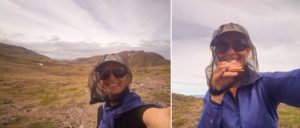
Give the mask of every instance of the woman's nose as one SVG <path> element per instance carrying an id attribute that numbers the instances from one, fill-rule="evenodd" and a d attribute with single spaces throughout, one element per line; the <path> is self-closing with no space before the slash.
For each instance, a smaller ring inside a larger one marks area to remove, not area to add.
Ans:
<path id="1" fill-rule="evenodd" d="M 112 74 L 114 73 L 110 73 L 109 78 L 107 79 L 112 80 L 117 78 Z"/>
<path id="2" fill-rule="evenodd" d="M 226 53 L 227 54 L 235 54 L 237 52 L 231 47 L 230 46 Z"/>

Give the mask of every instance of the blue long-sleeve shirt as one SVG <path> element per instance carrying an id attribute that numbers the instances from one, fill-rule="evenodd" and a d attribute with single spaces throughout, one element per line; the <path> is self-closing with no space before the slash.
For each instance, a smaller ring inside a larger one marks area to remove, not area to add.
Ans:
<path id="1" fill-rule="evenodd" d="M 222 103 L 218 104 L 210 100 L 210 94 L 211 93 L 207 92 L 204 98 L 204 105 L 201 117 L 198 123 L 197 128 L 271 128 L 278 127 L 278 122 L 277 107 L 279 103 L 285 103 L 292 106 L 300 107 L 300 69 L 287 72 L 261 73 L 261 77 L 253 83 L 247 86 L 239 87 L 236 93 L 236 100 L 229 91 L 225 92 Z"/>

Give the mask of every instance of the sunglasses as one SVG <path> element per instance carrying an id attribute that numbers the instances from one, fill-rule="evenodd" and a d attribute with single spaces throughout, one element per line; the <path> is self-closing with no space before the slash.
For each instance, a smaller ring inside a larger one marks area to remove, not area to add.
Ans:
<path id="1" fill-rule="evenodd" d="M 220 53 L 224 53 L 228 51 L 230 48 L 231 47 L 234 51 L 239 52 L 243 51 L 247 48 L 250 47 L 243 41 L 236 41 L 232 43 L 227 43 L 222 41 L 218 41 L 215 45 L 215 51 Z"/>
<path id="2" fill-rule="evenodd" d="M 123 68 L 115 68 L 117 69 L 112 69 L 106 70 L 102 72 L 100 72 L 100 78 L 101 80 L 105 80 L 109 79 L 111 73 L 112 74 L 113 74 L 115 78 L 122 78 L 127 74 L 129 73 Z"/>

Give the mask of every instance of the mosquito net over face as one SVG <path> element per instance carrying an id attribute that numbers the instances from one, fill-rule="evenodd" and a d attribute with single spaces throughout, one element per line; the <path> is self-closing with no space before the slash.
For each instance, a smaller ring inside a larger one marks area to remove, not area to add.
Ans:
<path id="1" fill-rule="evenodd" d="M 106 55 L 99 60 L 99 61 L 93 69 L 90 74 L 88 82 L 88 85 L 90 89 L 90 94 L 91 99 L 90 100 L 90 104 L 93 104 L 99 102 L 104 102 L 108 100 L 108 96 L 107 92 L 104 91 L 104 85 L 101 85 L 100 78 L 102 74 L 101 73 L 108 64 L 113 63 L 117 63 L 123 66 L 127 72 L 128 74 L 128 79 L 129 81 L 127 87 L 129 87 L 131 83 L 132 79 L 132 75 L 131 71 L 128 66 L 127 62 L 119 56 L 115 54 L 108 54 L 110 55 Z"/>
<path id="2" fill-rule="evenodd" d="M 258 63 L 257 59 L 256 50 L 250 39 L 249 35 L 246 29 L 242 26 L 237 24 L 231 23 L 227 24 L 224 24 L 219 27 L 213 34 L 211 43 L 210 44 L 210 48 L 212 52 L 212 60 L 209 66 L 207 66 L 205 70 L 206 72 L 207 83 L 209 87 L 211 93 L 221 93 L 227 89 L 231 87 L 229 86 L 221 87 L 214 87 L 211 85 L 211 81 L 213 74 L 214 69 L 216 69 L 216 64 L 221 61 L 217 56 L 216 51 L 216 46 L 219 42 L 220 45 L 219 37 L 225 33 L 233 32 L 242 35 L 241 37 L 246 41 L 248 48 L 250 48 L 249 52 L 246 57 L 245 62 L 245 64 L 243 68 L 245 70 L 239 76 L 235 77 L 234 82 L 238 81 L 242 84 L 239 86 L 244 86 L 250 84 L 254 82 L 260 77 L 257 72 L 258 72 Z"/>

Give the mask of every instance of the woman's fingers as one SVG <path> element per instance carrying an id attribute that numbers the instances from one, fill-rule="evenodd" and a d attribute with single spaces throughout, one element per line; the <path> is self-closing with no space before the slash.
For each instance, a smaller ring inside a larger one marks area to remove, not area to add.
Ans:
<path id="1" fill-rule="evenodd" d="M 223 77 L 221 76 L 225 73 L 226 69 L 218 69 L 220 70 L 216 70 L 213 75 L 215 75 L 212 77 L 215 77 L 217 79 L 221 77 Z"/>
<path id="2" fill-rule="evenodd" d="M 237 69 L 238 70 L 239 68 L 239 71 L 243 69 L 240 67 L 240 63 L 239 63 L 235 61 L 229 62 L 223 61 L 218 63 L 216 68 L 213 72 L 212 80 L 211 83 L 214 88 L 223 88 L 231 82 L 232 82 L 234 77 L 238 75 Z M 235 66 L 234 71 L 229 71 L 230 67 L 231 68 Z"/>

